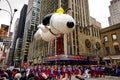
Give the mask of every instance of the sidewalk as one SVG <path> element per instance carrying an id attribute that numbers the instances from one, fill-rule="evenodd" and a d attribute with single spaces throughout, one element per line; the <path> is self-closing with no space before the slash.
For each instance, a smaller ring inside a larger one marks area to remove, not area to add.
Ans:
<path id="1" fill-rule="evenodd" d="M 120 80 L 120 77 L 110 76 L 105 76 L 105 78 L 99 78 L 101 77 L 95 78 L 85 78 L 85 80 Z M 79 80 L 74 77 L 76 76 L 72 76 L 72 80 Z"/>

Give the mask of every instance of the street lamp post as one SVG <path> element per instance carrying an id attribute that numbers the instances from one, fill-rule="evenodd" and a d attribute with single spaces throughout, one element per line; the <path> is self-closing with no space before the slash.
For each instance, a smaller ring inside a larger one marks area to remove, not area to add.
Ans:
<path id="1" fill-rule="evenodd" d="M 8 12 L 10 15 L 10 24 L 8 32 L 8 36 L 10 36 L 10 32 L 12 24 L 12 23 L 14 16 L 14 15 L 17 10 L 18 9 L 14 9 L 14 13 L 12 10 L 12 8 L 9 1 L 8 0 L 4 0 L 7 2 L 10 9 L 10 11 L 4 9 L 0 9 L 1 10 Z M 1 1 L 2 0 L 0 0 L 0 1 Z"/>
<path id="2" fill-rule="evenodd" d="M 39 60 L 38 62 L 39 56 L 37 56 L 37 66 L 39 66 Z"/>
<path id="3" fill-rule="evenodd" d="M 43 56 L 41 56 L 41 64 L 43 67 Z"/>
<path id="4" fill-rule="evenodd" d="M 15 12 L 17 12 L 17 9 L 14 9 L 14 13 L 12 14 L 11 15 L 10 25 L 9 28 L 8 32 L 8 36 L 10 36 L 10 32 L 12 24 L 12 23 L 14 16 Z"/>
<path id="5" fill-rule="evenodd" d="M 33 66 L 34 64 L 34 60 L 35 58 L 33 56 Z"/>
<path id="6" fill-rule="evenodd" d="M 12 23 L 14 16 L 14 15 L 17 10 L 18 9 L 14 9 L 14 13 L 12 15 L 11 12 L 7 11 L 9 10 L 3 9 L 0 8 L 0 10 L 8 12 L 10 16 L 10 23 L 8 31 L 8 36 L 10 36 L 10 32 L 12 24 Z"/>
<path id="7" fill-rule="evenodd" d="M 10 17 L 10 25 L 8 31 L 8 37 L 5 38 L 5 42 L 7 42 L 7 38 L 9 41 L 10 37 L 10 31 L 12 23 L 13 18 L 15 13 L 17 10 L 18 9 L 14 9 L 14 13 L 12 15 L 8 10 L 4 9 L 1 9 L 0 7 L 0 11 L 4 11 L 8 13 L 9 13 Z M 6 50 L 6 46 L 5 44 L 5 48 Z M 9 55 L 9 54 L 8 53 L 8 55 Z"/>
<path id="8" fill-rule="evenodd" d="M 97 63 L 98 66 L 99 64 L 99 60 L 98 49 L 96 47 L 94 50 L 96 55 Z"/>
<path id="9" fill-rule="evenodd" d="M 14 13 L 12 10 L 12 8 L 8 0 L 4 0 L 7 2 L 10 9 L 10 11 L 9 11 L 5 9 L 1 9 L 0 7 L 0 11 L 5 11 L 9 13 L 10 17 L 10 23 L 8 31 L 8 38 L 10 39 L 10 34 L 12 23 L 14 16 L 14 15 L 17 10 L 18 9 L 14 9 Z M 15 55 L 12 55 L 12 60 L 14 56 Z M 13 64 L 13 59 L 12 62 Z M 8 41 L 10 42 L 12 41 Z M 9 57 L 9 54 L 8 55 Z"/>

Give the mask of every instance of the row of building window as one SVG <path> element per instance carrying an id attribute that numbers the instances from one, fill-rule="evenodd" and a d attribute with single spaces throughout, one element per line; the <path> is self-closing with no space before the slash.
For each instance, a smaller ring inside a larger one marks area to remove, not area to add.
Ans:
<path id="1" fill-rule="evenodd" d="M 114 45 L 114 48 L 115 54 L 119 54 L 120 52 L 120 50 L 119 45 Z M 105 47 L 106 51 L 106 55 L 109 55 L 111 53 L 110 48 L 111 47 Z"/>
<path id="2" fill-rule="evenodd" d="M 92 27 L 92 36 L 97 37 L 101 36 L 100 35 L 99 32 L 99 28 Z"/>
<path id="3" fill-rule="evenodd" d="M 112 33 L 112 40 L 117 40 L 117 36 L 115 32 L 113 35 Z M 105 36 L 104 36 L 103 40 L 104 38 L 104 42 L 107 42 L 109 40 L 107 35 Z"/>

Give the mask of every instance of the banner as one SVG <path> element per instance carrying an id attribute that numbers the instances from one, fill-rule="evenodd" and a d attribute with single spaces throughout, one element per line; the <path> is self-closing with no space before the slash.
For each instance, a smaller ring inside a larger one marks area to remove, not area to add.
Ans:
<path id="1" fill-rule="evenodd" d="M 0 37 L 7 37 L 9 26 L 4 24 L 1 24 L 0 29 Z"/>
<path id="2" fill-rule="evenodd" d="M 5 51 L 2 55 L 2 58 L 6 58 L 7 53 Z"/>

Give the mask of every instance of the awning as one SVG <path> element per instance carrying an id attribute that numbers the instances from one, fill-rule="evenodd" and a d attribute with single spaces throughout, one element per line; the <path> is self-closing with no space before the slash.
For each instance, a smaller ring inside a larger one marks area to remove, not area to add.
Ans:
<path id="1" fill-rule="evenodd" d="M 97 61 L 93 58 L 96 58 L 92 56 L 87 57 L 89 56 L 82 55 L 78 56 L 74 55 L 58 55 L 56 56 L 50 56 L 45 58 L 45 61 L 49 62 L 50 61 L 89 61 L 87 60 L 92 61 Z"/>
<path id="2" fill-rule="evenodd" d="M 56 61 L 89 61 L 86 59 L 80 59 L 68 58 L 57 58 L 55 59 L 48 59 L 44 60 L 47 62 Z M 88 60 L 91 61 L 96 61 L 94 60 Z"/>
<path id="3" fill-rule="evenodd" d="M 66 60 L 73 61 L 78 61 L 79 59 L 67 58 L 57 58 L 55 59 L 54 59 L 44 60 L 48 62 L 51 61 L 68 61 Z"/>
<path id="4" fill-rule="evenodd" d="M 103 57 L 103 60 L 107 60 L 114 59 L 120 59 L 120 55 L 116 55 L 112 56 L 109 56 Z"/>

